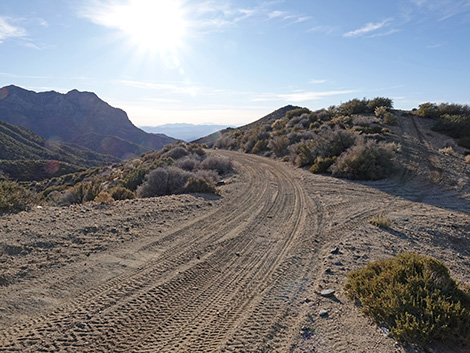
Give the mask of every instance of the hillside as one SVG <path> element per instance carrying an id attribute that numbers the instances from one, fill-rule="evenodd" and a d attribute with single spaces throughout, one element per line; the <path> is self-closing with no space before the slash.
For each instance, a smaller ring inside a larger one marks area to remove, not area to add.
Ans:
<path id="1" fill-rule="evenodd" d="M 53 91 L 36 93 L 11 85 L 0 89 L 0 120 L 29 129 L 47 140 L 66 142 L 78 141 L 84 147 L 93 147 L 95 151 L 100 153 L 105 152 L 120 159 L 146 151 L 159 149 L 175 140 L 163 134 L 149 134 L 133 125 L 123 110 L 112 107 L 93 93 L 73 90 L 64 95 Z M 107 138 L 117 138 L 128 142 L 129 149 L 111 149 L 102 148 L 96 140 L 98 135 L 104 144 Z M 139 146 L 137 152 L 135 144 Z"/>
<path id="2" fill-rule="evenodd" d="M 47 141 L 43 138 L 27 129 L 4 122 L 0 120 L 0 170 L 7 176 L 13 179 L 22 180 L 38 180 L 89 168 L 115 163 L 118 159 L 108 155 L 102 155 L 77 145 L 70 145 L 54 141 Z"/>
<path id="3" fill-rule="evenodd" d="M 198 140 L 216 148 L 240 151 L 288 161 L 295 165 L 307 169 L 314 174 L 329 174 L 350 179 L 367 180 L 376 180 L 398 175 L 403 175 L 409 172 L 421 173 L 418 169 L 410 165 L 410 157 L 403 145 L 403 131 L 398 127 L 406 125 L 409 130 L 421 116 L 426 116 L 424 107 L 430 107 L 436 112 L 433 119 L 423 119 L 433 131 L 450 132 L 449 137 L 441 135 L 438 149 L 449 148 L 449 154 L 464 158 L 469 151 L 464 148 L 470 136 L 468 131 L 469 107 L 452 104 L 443 104 L 439 106 L 426 104 L 414 113 L 406 112 L 393 109 L 393 102 L 387 98 L 378 97 L 370 100 L 354 99 L 339 106 L 313 111 L 306 108 L 286 107 L 248 125 L 226 131 Z M 442 180 L 447 179 L 443 176 L 452 172 L 452 168 L 438 172 Z M 456 115 L 444 114 L 450 111 Z M 460 138 L 453 141 L 452 136 Z"/>

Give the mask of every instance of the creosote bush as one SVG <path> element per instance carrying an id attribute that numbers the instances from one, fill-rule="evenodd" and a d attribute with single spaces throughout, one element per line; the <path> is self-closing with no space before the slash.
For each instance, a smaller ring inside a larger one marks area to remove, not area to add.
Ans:
<path id="1" fill-rule="evenodd" d="M 25 210 L 32 201 L 32 196 L 30 192 L 16 182 L 10 181 L 0 181 L 0 212 L 16 212 L 20 211 Z"/>
<path id="2" fill-rule="evenodd" d="M 192 193 L 218 194 L 218 192 L 215 186 L 211 184 L 206 180 L 202 178 L 198 178 L 190 177 L 186 183 L 184 187 L 185 192 Z"/>
<path id="3" fill-rule="evenodd" d="M 468 346 L 470 342 L 470 294 L 459 288 L 455 281 L 450 277 L 449 272 L 445 265 L 433 258 L 412 253 L 404 253 L 393 258 L 374 262 L 361 269 L 350 273 L 345 288 L 350 298 L 359 300 L 365 313 L 371 317 L 375 322 L 388 328 L 395 339 L 406 344 L 415 344 L 425 347 L 433 340 L 451 343 L 457 342 Z"/>
<path id="4" fill-rule="evenodd" d="M 393 173 L 394 167 L 393 156 L 394 144 L 379 143 L 373 140 L 365 141 L 363 140 L 341 155 L 331 167 L 332 174 L 338 176 L 345 177 L 350 179 L 369 180 L 376 180 L 388 177 Z"/>

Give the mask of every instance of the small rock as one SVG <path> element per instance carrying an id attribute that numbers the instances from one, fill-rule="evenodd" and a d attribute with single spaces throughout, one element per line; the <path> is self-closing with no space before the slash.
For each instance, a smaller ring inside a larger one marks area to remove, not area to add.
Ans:
<path id="1" fill-rule="evenodd" d="M 383 335 L 387 337 L 391 336 L 390 335 L 390 333 L 389 329 L 385 328 L 386 327 L 382 327 L 380 328 Z"/>
<path id="2" fill-rule="evenodd" d="M 339 266 L 343 266 L 342 262 L 341 261 L 337 261 L 333 263 L 335 264 L 333 265 Z"/>
<path id="3" fill-rule="evenodd" d="M 81 329 L 82 329 L 86 328 L 87 324 L 82 322 L 80 322 L 76 324 L 77 327 Z"/>
<path id="4" fill-rule="evenodd" d="M 306 303 L 310 303 L 311 301 L 311 299 L 307 298 L 305 298 L 304 301 Z"/>
<path id="5" fill-rule="evenodd" d="M 340 248 L 336 247 L 334 248 L 329 252 L 332 254 L 338 254 L 339 253 L 339 249 Z"/>
<path id="6" fill-rule="evenodd" d="M 332 270 L 329 268 L 328 267 L 325 271 L 325 273 L 330 274 L 332 273 Z"/>
<path id="7" fill-rule="evenodd" d="M 235 255 L 239 257 L 241 256 L 239 252 L 236 252 Z"/>
<path id="8" fill-rule="evenodd" d="M 320 295 L 324 297 L 330 297 L 334 295 L 335 294 L 335 290 L 331 289 L 325 289 L 320 292 Z"/>
<path id="9" fill-rule="evenodd" d="M 324 309 L 321 309 L 319 312 L 319 316 L 324 317 L 328 316 L 328 311 Z"/>

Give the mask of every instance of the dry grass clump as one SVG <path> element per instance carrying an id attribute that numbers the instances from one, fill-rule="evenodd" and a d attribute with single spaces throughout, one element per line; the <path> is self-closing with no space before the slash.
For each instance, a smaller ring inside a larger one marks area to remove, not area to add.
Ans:
<path id="1" fill-rule="evenodd" d="M 451 154 L 455 151 L 453 151 L 453 147 L 452 146 L 449 146 L 442 148 L 438 150 L 441 153 L 447 155 Z"/>
<path id="2" fill-rule="evenodd" d="M 381 228 L 390 228 L 392 223 L 392 222 L 388 217 L 384 216 L 382 212 L 378 213 L 380 214 L 374 216 L 369 219 L 369 223 Z"/>
<path id="3" fill-rule="evenodd" d="M 425 347 L 433 340 L 451 343 L 457 342 L 466 345 L 470 345 L 470 294 L 459 288 L 451 277 L 445 265 L 433 258 L 411 253 L 405 253 L 390 259 L 370 263 L 365 267 L 349 274 L 345 289 L 351 299 L 357 299 L 361 304 L 365 313 L 371 317 L 375 322 L 388 328 L 395 339 L 406 344 L 415 344 Z"/>
<path id="4" fill-rule="evenodd" d="M 108 192 L 104 191 L 102 191 L 95 197 L 94 201 L 98 203 L 105 204 L 113 203 L 114 199 Z"/>
<path id="5" fill-rule="evenodd" d="M 470 164 L 470 154 L 468 155 L 466 155 L 465 160 L 466 163 L 469 164 Z"/>

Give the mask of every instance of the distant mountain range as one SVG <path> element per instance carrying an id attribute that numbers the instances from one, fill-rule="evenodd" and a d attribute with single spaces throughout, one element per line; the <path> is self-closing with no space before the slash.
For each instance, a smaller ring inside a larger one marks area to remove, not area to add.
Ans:
<path id="1" fill-rule="evenodd" d="M 163 134 L 156 134 L 148 133 L 134 126 L 124 111 L 120 109 L 112 107 L 93 93 L 73 90 L 65 94 L 52 91 L 36 93 L 16 86 L 10 85 L 0 89 L 0 120 L 23 127 L 34 132 L 49 141 L 56 141 L 76 144 L 96 152 L 113 156 L 122 159 L 151 150 L 159 149 L 176 140 Z"/>
<path id="2" fill-rule="evenodd" d="M 190 142 L 213 133 L 220 130 L 224 129 L 228 127 L 227 125 L 216 125 L 208 124 L 202 125 L 179 123 L 173 124 L 168 124 L 151 127 L 152 126 L 141 126 L 140 128 L 145 131 L 151 133 L 162 133 L 171 137 L 182 140 L 186 142 Z"/>

